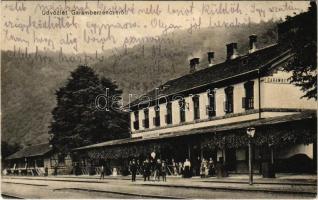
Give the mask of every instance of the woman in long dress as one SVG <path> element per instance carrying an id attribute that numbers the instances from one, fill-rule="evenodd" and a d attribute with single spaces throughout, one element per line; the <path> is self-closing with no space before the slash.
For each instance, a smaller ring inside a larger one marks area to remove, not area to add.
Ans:
<path id="1" fill-rule="evenodd" d="M 190 178 L 191 176 L 191 164 L 189 160 L 190 159 L 186 159 L 186 161 L 184 163 L 184 178 Z"/>
<path id="2" fill-rule="evenodd" d="M 209 166 L 209 174 L 208 172 L 209 176 L 214 176 L 215 172 L 215 168 L 214 163 L 212 158 L 211 157 L 208 164 Z"/>
<path id="3" fill-rule="evenodd" d="M 172 173 L 173 171 L 172 175 L 176 175 L 174 176 L 178 175 L 177 168 L 177 164 L 174 160 L 173 158 L 172 161 Z"/>
<path id="4" fill-rule="evenodd" d="M 203 157 L 200 167 L 200 174 L 201 178 L 205 178 L 206 176 L 207 163 L 205 159 Z"/>

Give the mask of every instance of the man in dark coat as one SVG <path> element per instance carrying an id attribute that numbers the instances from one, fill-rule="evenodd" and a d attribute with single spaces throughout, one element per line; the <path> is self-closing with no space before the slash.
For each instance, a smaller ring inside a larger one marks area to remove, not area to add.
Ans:
<path id="1" fill-rule="evenodd" d="M 132 176 L 132 182 L 135 182 L 136 180 L 137 166 L 135 160 L 133 159 L 130 165 L 130 169 Z"/>
<path id="2" fill-rule="evenodd" d="M 105 168 L 103 164 L 101 167 L 101 172 L 100 179 L 104 179 L 105 173 Z"/>
<path id="3" fill-rule="evenodd" d="M 160 181 L 160 177 L 162 172 L 161 170 L 162 168 L 161 167 L 162 163 L 161 165 L 161 160 L 159 159 L 158 158 L 155 166 L 155 180 L 156 180 Z"/>
<path id="4" fill-rule="evenodd" d="M 58 170 L 58 166 L 57 163 L 54 167 L 54 174 L 53 172 L 54 176 L 57 176 Z"/>
<path id="5" fill-rule="evenodd" d="M 150 173 L 151 175 L 150 167 L 151 167 L 149 162 L 148 159 L 146 159 L 143 164 L 143 169 L 144 181 L 148 180 L 149 182 L 150 180 Z"/>
<path id="6" fill-rule="evenodd" d="M 167 167 L 166 163 L 164 162 L 166 161 L 163 161 L 161 167 L 161 175 L 164 182 L 166 182 Z"/>

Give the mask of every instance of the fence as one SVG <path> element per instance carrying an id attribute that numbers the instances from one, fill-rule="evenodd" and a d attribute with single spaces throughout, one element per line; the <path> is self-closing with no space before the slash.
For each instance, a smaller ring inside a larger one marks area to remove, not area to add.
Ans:
<path id="1" fill-rule="evenodd" d="M 3 174 L 6 175 L 24 175 L 39 176 L 43 176 L 45 175 L 45 171 L 44 167 L 37 167 L 35 168 L 7 168 L 3 170 Z"/>

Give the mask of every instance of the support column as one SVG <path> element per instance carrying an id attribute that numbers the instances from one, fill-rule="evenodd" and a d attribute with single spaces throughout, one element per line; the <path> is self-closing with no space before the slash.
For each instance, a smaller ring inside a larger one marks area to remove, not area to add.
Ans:
<path id="1" fill-rule="evenodd" d="M 221 153 L 222 151 L 223 164 L 225 163 L 225 148 L 222 148 Z"/>
<path id="2" fill-rule="evenodd" d="M 191 149 L 190 144 L 187 144 L 188 148 L 188 159 L 191 160 Z"/>
<path id="3" fill-rule="evenodd" d="M 274 151 L 273 147 L 270 147 L 271 157 L 271 163 L 273 166 L 274 162 Z"/>
<path id="4" fill-rule="evenodd" d="M 313 168 L 315 169 L 313 169 L 316 173 L 317 171 L 317 141 L 314 141 L 313 144 L 313 158 L 314 164 Z"/>
<path id="5" fill-rule="evenodd" d="M 159 150 L 160 158 L 159 156 L 160 160 L 162 160 L 162 150 L 161 145 L 163 144 L 159 143 Z"/>
<path id="6" fill-rule="evenodd" d="M 199 142 L 198 140 L 200 151 L 200 159 L 202 163 L 203 158 L 203 154 L 202 141 L 202 134 L 199 138 Z M 201 163 L 200 164 L 201 166 Z"/>
<path id="7" fill-rule="evenodd" d="M 252 146 L 251 139 L 249 139 L 249 184 L 252 185 L 253 183 L 253 169 L 252 154 L 253 156 L 252 151 Z"/>

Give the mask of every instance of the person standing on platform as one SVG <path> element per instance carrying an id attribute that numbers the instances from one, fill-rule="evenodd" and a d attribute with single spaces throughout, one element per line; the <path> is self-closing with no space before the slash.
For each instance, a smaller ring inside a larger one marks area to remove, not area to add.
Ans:
<path id="1" fill-rule="evenodd" d="M 145 182 L 146 180 L 150 181 L 151 170 L 150 169 L 151 167 L 149 162 L 147 158 L 144 162 L 143 166 L 144 180 Z"/>
<path id="2" fill-rule="evenodd" d="M 48 176 L 48 168 L 49 167 L 45 166 L 45 171 L 44 176 Z"/>
<path id="3" fill-rule="evenodd" d="M 161 171 L 161 160 L 159 159 L 158 158 L 155 166 L 155 182 L 156 180 L 160 181 Z"/>
<path id="4" fill-rule="evenodd" d="M 55 164 L 54 169 L 54 174 L 53 172 L 54 176 L 57 176 L 58 170 L 58 164 Z"/>
<path id="5" fill-rule="evenodd" d="M 200 174 L 201 178 L 205 178 L 206 176 L 207 166 L 207 162 L 203 157 L 200 167 Z"/>
<path id="6" fill-rule="evenodd" d="M 208 165 L 209 167 L 209 174 L 208 172 L 209 176 L 214 176 L 215 174 L 215 166 L 212 158 L 210 158 L 209 161 Z"/>
<path id="7" fill-rule="evenodd" d="M 183 166 L 182 162 L 179 162 L 178 167 L 178 174 L 182 176 L 184 175 L 183 170 Z"/>
<path id="8" fill-rule="evenodd" d="M 103 164 L 101 167 L 101 171 L 99 172 L 101 172 L 100 179 L 104 179 L 105 172 L 105 168 Z"/>
<path id="9" fill-rule="evenodd" d="M 151 171 L 150 176 L 151 176 L 153 181 L 155 181 L 156 173 L 156 160 L 152 159 L 150 161 L 150 169 Z"/>
<path id="10" fill-rule="evenodd" d="M 141 171 L 141 165 L 139 159 L 137 159 L 136 164 L 137 168 L 137 172 L 138 174 L 142 174 Z"/>
<path id="11" fill-rule="evenodd" d="M 173 158 L 172 160 L 172 164 L 171 162 L 172 168 L 172 175 L 176 175 L 175 176 L 178 174 L 177 169 L 177 164 Z"/>
<path id="12" fill-rule="evenodd" d="M 146 160 L 144 160 L 142 164 L 142 170 L 144 181 L 146 181 L 146 176 L 147 178 L 146 173 Z"/>
<path id="13" fill-rule="evenodd" d="M 166 176 L 167 170 L 167 166 L 165 162 L 166 161 L 163 161 L 161 167 L 161 175 L 163 179 L 163 182 L 166 182 Z"/>
<path id="14" fill-rule="evenodd" d="M 184 178 L 190 178 L 191 176 L 191 161 L 190 163 L 189 159 L 186 159 L 185 163 L 184 161 L 184 167 L 183 165 L 184 169 Z"/>
<path id="15" fill-rule="evenodd" d="M 132 177 L 132 182 L 135 182 L 136 180 L 137 166 L 135 160 L 133 159 L 130 165 L 130 169 Z"/>

